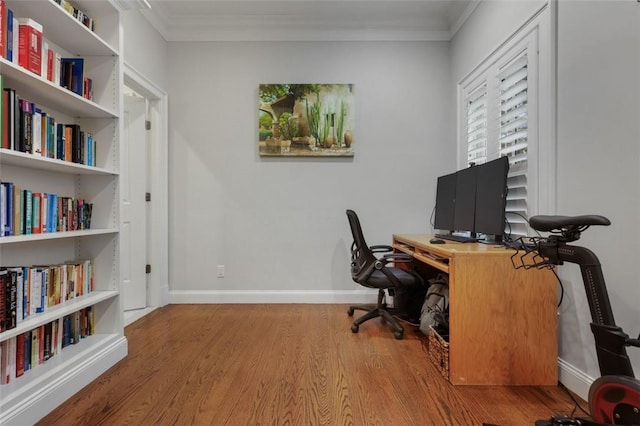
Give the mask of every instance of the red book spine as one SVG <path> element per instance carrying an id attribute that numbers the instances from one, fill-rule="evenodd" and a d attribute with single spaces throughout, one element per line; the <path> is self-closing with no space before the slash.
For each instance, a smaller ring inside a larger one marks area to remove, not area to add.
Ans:
<path id="1" fill-rule="evenodd" d="M 0 0 L 0 57 L 7 58 L 7 20 L 6 5 L 4 0 Z"/>
<path id="2" fill-rule="evenodd" d="M 19 18 L 19 50 L 18 61 L 19 65 L 39 75 L 41 74 L 42 66 L 42 26 L 31 19 L 25 18 Z"/>
<path id="3" fill-rule="evenodd" d="M 45 336 L 45 327 L 46 326 L 42 325 L 39 327 L 39 331 L 38 352 L 38 363 L 41 364 L 44 362 L 44 358 Z"/>
<path id="4" fill-rule="evenodd" d="M 47 80 L 52 81 L 53 83 L 54 77 L 54 53 L 52 49 L 48 49 L 46 53 L 47 57 L 47 74 L 46 76 Z"/>
<path id="5" fill-rule="evenodd" d="M 5 319 L 6 321 L 5 306 L 5 294 L 6 280 L 8 279 L 8 275 L 4 270 L 0 275 L 0 332 L 4 331 L 6 330 Z"/>
<path id="6" fill-rule="evenodd" d="M 21 377 L 24 373 L 25 351 L 25 334 L 19 334 L 16 338 L 16 345 L 17 343 L 16 352 L 16 377 Z"/>

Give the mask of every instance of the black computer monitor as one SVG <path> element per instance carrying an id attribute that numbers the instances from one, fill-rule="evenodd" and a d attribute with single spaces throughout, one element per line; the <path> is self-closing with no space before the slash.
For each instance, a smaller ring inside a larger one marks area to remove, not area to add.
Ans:
<path id="1" fill-rule="evenodd" d="M 456 173 L 456 196 L 454 214 L 454 230 L 464 232 L 475 232 L 475 216 L 476 194 L 476 172 L 477 166 L 473 166 L 466 169 L 460 170 Z"/>
<path id="2" fill-rule="evenodd" d="M 507 193 L 507 178 L 509 167 L 508 157 L 503 157 L 486 163 L 476 167 L 476 186 L 475 209 L 475 232 L 493 236 L 499 241 L 504 233 L 505 223 L 505 212 Z"/>
<path id="3" fill-rule="evenodd" d="M 437 181 L 436 202 L 434 222 L 434 228 L 439 230 L 448 231 L 454 231 L 454 216 L 456 189 L 456 173 L 450 174 L 438 177 Z"/>

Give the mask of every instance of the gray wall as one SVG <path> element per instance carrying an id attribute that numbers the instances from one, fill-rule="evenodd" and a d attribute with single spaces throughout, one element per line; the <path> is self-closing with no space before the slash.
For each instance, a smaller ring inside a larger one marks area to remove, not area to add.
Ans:
<path id="1" fill-rule="evenodd" d="M 348 207 L 358 211 L 369 243 L 389 243 L 393 232 L 429 232 L 429 217 L 435 201 L 435 177 L 456 167 L 450 92 L 448 43 L 300 42 L 245 42 L 177 43 L 169 43 L 170 67 L 170 171 L 170 282 L 172 291 L 195 290 L 189 300 L 214 301 L 203 293 L 244 291 L 260 300 L 274 301 L 259 292 L 270 290 L 281 291 L 276 301 L 319 301 L 317 292 L 328 293 L 361 289 L 350 280 L 348 252 L 351 240 L 345 212 Z M 257 147 L 257 96 L 260 83 L 354 83 L 356 102 L 355 157 L 351 159 L 259 158 Z M 215 265 L 225 264 L 226 278 L 215 278 Z M 308 295 L 295 299 L 301 291 Z"/>
<path id="2" fill-rule="evenodd" d="M 637 268 L 640 259 L 634 243 L 640 236 L 637 220 L 640 216 L 640 175 L 638 166 L 640 158 L 640 88 L 637 78 L 640 73 L 640 5 L 635 0 L 615 1 L 561 1 L 553 12 L 557 20 L 556 66 L 552 72 L 557 73 L 556 186 L 556 211 L 540 211 L 539 214 L 601 214 L 610 218 L 614 225 L 608 228 L 592 228 L 585 233 L 581 242 L 593 249 L 601 258 L 617 323 L 634 337 L 640 330 L 640 316 L 638 310 L 640 295 Z M 564 265 L 559 270 L 566 292 L 560 310 L 560 336 L 561 380 L 584 398 L 590 381 L 600 375 L 589 325 L 590 315 L 580 274 L 576 266 Z M 526 2 L 483 1 L 456 35 L 451 44 L 453 84 L 451 98 L 456 97 L 455 84 L 529 18 L 544 1 Z M 636 372 L 640 369 L 640 353 L 629 349 Z"/>
<path id="3" fill-rule="evenodd" d="M 124 58 L 125 62 L 142 75 L 159 87 L 166 91 L 170 79 L 167 64 L 169 63 L 168 48 L 167 42 L 162 38 L 160 34 L 142 15 L 139 11 L 135 10 L 122 12 L 122 20 L 124 47 Z"/>
<path id="4" fill-rule="evenodd" d="M 617 323 L 635 338 L 640 331 L 640 284 L 638 269 L 640 258 L 636 245 L 640 238 L 638 222 L 640 215 L 640 82 L 640 5 L 634 0 L 620 1 L 561 1 L 558 8 L 558 116 L 557 121 L 558 169 L 557 202 L 558 213 L 571 214 L 596 213 L 610 217 L 613 226 L 606 228 L 592 228 L 586 232 L 583 241 L 599 255 L 604 271 Z M 577 268 L 561 268 L 567 292 L 561 311 L 561 357 L 572 365 L 594 377 L 599 375 L 594 353 L 586 299 Z M 629 352 L 633 359 L 636 372 L 640 371 L 640 351 L 632 348 Z"/>
<path id="5" fill-rule="evenodd" d="M 544 0 L 526 0 L 514 1 L 510 0 L 500 1 L 483 0 L 475 9 L 471 16 L 461 27 L 454 36 L 451 42 L 452 82 L 454 86 L 483 61 L 493 51 L 503 43 L 538 10 L 548 1 Z M 455 92 L 452 98 L 456 97 Z M 455 110 L 451 113 L 455 114 Z"/>

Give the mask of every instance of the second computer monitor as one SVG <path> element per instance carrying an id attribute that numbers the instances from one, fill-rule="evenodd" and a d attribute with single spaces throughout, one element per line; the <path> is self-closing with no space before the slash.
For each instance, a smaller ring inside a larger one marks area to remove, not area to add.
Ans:
<path id="1" fill-rule="evenodd" d="M 476 171 L 477 167 L 473 166 L 466 169 L 461 170 L 456 173 L 456 191 L 454 215 L 454 231 L 474 232 L 475 228 L 475 215 L 476 193 Z"/>

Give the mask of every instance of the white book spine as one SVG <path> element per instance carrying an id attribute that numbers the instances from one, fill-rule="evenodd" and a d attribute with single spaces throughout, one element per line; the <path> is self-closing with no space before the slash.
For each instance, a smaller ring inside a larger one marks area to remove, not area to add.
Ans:
<path id="1" fill-rule="evenodd" d="M 47 79 L 48 67 L 48 63 L 47 56 L 49 48 L 48 43 L 43 37 L 41 55 L 42 55 L 41 68 L 41 77 L 45 79 Z"/>
<path id="2" fill-rule="evenodd" d="M 19 59 L 18 60 L 19 54 L 19 22 L 17 17 L 13 17 L 13 29 L 14 33 L 12 42 L 12 49 L 13 53 L 12 60 L 13 63 L 18 63 Z"/>
<path id="3" fill-rule="evenodd" d="M 41 125 L 42 121 L 42 117 L 41 113 L 36 112 L 32 114 L 32 153 L 39 155 L 42 155 Z"/>

